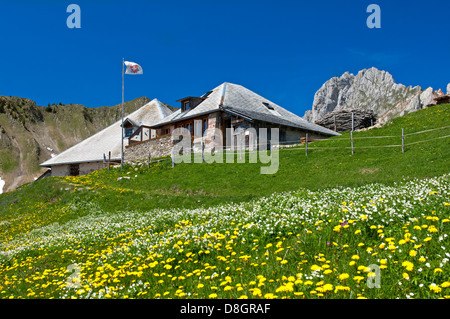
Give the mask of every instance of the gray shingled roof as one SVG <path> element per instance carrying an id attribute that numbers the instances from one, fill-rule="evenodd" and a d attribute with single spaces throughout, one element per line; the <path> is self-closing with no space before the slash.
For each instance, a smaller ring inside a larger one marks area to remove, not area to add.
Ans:
<path id="1" fill-rule="evenodd" d="M 153 127 L 159 127 L 163 125 L 181 120 L 190 118 L 220 110 L 226 111 L 246 117 L 252 120 L 257 120 L 272 123 L 303 129 L 312 132 L 314 132 L 329 136 L 340 135 L 340 134 L 316 124 L 310 123 L 293 113 L 240 85 L 225 82 L 212 90 L 202 102 L 193 109 L 186 112 L 181 112 L 181 109 L 177 111 L 153 125 Z M 268 104 L 273 110 L 269 109 L 264 103 Z"/>
<path id="2" fill-rule="evenodd" d="M 80 163 L 103 161 L 103 154 L 107 154 L 111 150 L 111 160 L 121 160 L 121 128 L 122 120 L 119 120 L 110 126 L 93 135 L 41 164 L 39 166 L 48 167 L 65 164 Z M 156 99 L 154 99 L 126 117 L 136 123 L 140 123 L 151 124 L 161 120 L 174 112 L 168 108 L 166 104 L 162 103 Z M 124 138 L 124 145 L 128 145 L 128 138 Z"/>

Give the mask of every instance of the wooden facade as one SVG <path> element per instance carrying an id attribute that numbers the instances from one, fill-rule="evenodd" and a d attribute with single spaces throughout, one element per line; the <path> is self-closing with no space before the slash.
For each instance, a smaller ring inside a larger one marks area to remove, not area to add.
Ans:
<path id="1" fill-rule="evenodd" d="M 129 141 L 128 145 L 132 145 L 137 143 L 140 142 L 148 140 L 156 137 L 156 134 L 154 130 L 152 130 L 150 126 L 145 125 L 141 125 L 141 126 L 134 130 L 132 134 L 128 136 L 128 141 Z"/>

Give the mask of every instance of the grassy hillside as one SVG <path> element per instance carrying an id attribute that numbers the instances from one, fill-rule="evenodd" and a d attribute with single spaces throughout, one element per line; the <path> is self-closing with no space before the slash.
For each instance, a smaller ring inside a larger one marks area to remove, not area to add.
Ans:
<path id="1" fill-rule="evenodd" d="M 150 168 L 127 166 L 123 169 L 101 170 L 85 176 L 43 179 L 20 187 L 17 191 L 0 195 L 0 297 L 117 298 L 239 298 L 283 298 L 371 298 L 450 297 L 450 284 L 444 274 L 448 273 L 449 193 L 448 163 L 450 144 L 447 134 L 450 117 L 450 105 L 441 105 L 416 112 L 395 120 L 383 128 L 355 133 L 355 154 L 351 155 L 349 134 L 311 144 L 306 158 L 304 146 L 280 150 L 279 172 L 272 175 L 260 175 L 260 168 L 269 164 L 206 164 L 178 164 L 172 170 L 170 160 L 153 163 Z M 398 147 L 373 148 L 382 145 L 400 145 L 402 127 L 407 134 L 427 130 L 431 131 L 407 136 L 405 153 Z M 380 267 L 382 282 L 381 289 L 369 289 L 375 271 L 371 265 Z M 74 267 L 80 271 L 80 285 L 66 282 L 68 277 L 75 278 Z"/>
<path id="2" fill-rule="evenodd" d="M 33 101 L 25 98 L 0 96 L 0 175 L 6 182 L 3 191 L 11 190 L 41 175 L 47 169 L 39 167 L 39 164 L 50 158 L 54 154 L 59 153 L 115 122 L 121 118 L 121 105 L 109 107 L 88 108 L 79 104 L 39 106 Z M 127 115 L 151 100 L 146 96 L 125 103 L 124 108 Z"/>

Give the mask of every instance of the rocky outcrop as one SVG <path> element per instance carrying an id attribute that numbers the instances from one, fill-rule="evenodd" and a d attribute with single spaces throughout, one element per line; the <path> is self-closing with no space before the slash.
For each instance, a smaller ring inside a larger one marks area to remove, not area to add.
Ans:
<path id="1" fill-rule="evenodd" d="M 363 109 L 373 111 L 375 116 L 378 120 L 377 124 L 382 124 L 393 118 L 410 113 L 431 105 L 435 104 L 434 100 L 439 93 L 430 87 L 423 91 L 420 86 L 411 87 L 407 87 L 402 84 L 397 84 L 389 72 L 379 70 L 375 68 L 360 70 L 356 76 L 348 72 L 339 77 L 334 77 L 329 80 L 316 92 L 313 103 L 312 110 L 305 111 L 304 119 L 311 122 L 317 123 L 329 113 L 342 110 Z"/>
<path id="2" fill-rule="evenodd" d="M 434 89 L 430 87 L 421 93 L 420 94 L 420 98 L 421 108 L 428 107 L 426 106 L 433 105 L 433 101 L 436 96 L 433 90 Z"/>

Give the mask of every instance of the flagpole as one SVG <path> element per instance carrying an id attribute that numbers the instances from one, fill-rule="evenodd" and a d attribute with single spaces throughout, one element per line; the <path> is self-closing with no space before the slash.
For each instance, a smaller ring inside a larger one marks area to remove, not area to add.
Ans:
<path id="1" fill-rule="evenodd" d="M 124 120 L 124 59 L 123 57 L 122 70 L 122 113 L 121 140 L 121 170 L 123 169 L 124 153 L 124 146 L 123 142 L 124 136 L 124 126 L 123 128 Z"/>

